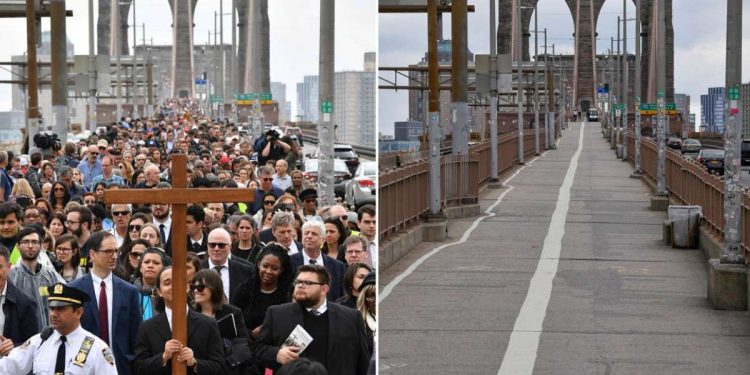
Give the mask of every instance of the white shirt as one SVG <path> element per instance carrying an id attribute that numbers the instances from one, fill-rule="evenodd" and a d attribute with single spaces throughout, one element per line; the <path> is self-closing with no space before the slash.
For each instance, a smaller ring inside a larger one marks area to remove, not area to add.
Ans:
<path id="1" fill-rule="evenodd" d="M 303 264 L 306 265 L 312 264 L 310 262 L 311 259 L 314 259 L 316 263 L 315 264 L 317 265 L 324 266 L 322 252 L 319 252 L 318 256 L 316 258 L 312 258 L 308 255 L 306 251 L 302 251 L 303 257 Z"/>
<path id="2" fill-rule="evenodd" d="M 190 237 L 190 247 L 192 250 L 193 245 L 197 243 L 199 247 L 202 245 L 203 238 L 203 234 L 201 234 L 201 237 L 197 241 L 192 239 L 192 237 Z"/>
<path id="3" fill-rule="evenodd" d="M 107 301 L 108 323 L 108 328 L 110 343 L 106 344 L 111 345 L 111 340 L 113 336 L 112 327 L 113 295 L 113 285 L 112 272 L 106 278 L 102 279 L 98 277 L 92 270 L 91 274 L 93 283 L 97 307 L 99 309 L 99 302 L 101 286 L 100 285 L 102 280 L 105 282 L 106 293 Z M 97 314 L 98 317 L 98 311 Z"/>
<path id="4" fill-rule="evenodd" d="M 84 329 L 80 326 L 66 336 L 65 351 L 65 357 L 66 365 L 65 374 L 110 375 L 116 375 L 117 371 L 111 349 L 101 339 Z M 55 367 L 58 348 L 61 343 L 60 339 L 61 335 L 58 331 L 54 331 L 50 337 L 43 342 L 39 334 L 34 335 L 22 345 L 13 349 L 8 356 L 0 360 L 0 374 L 6 374 L 53 374 Z M 82 347 L 83 342 L 88 337 L 94 341 L 82 368 L 73 363 Z"/>
<path id="5" fill-rule="evenodd" d="M 373 268 L 377 268 L 377 262 L 378 260 L 377 253 L 378 255 L 376 239 L 372 241 L 370 241 L 368 248 L 370 261 Z"/>
<path id="6" fill-rule="evenodd" d="M 170 233 L 172 221 L 171 216 L 167 216 L 166 220 L 162 222 L 158 221 L 156 218 L 153 218 L 153 224 L 155 224 L 160 236 L 160 225 L 163 224 L 164 226 L 164 236 L 165 234 L 164 242 L 162 245 L 162 247 L 166 246 L 171 234 Z"/>
<path id="7" fill-rule="evenodd" d="M 227 258 L 222 265 L 223 266 L 221 270 L 221 275 L 223 286 L 224 293 L 228 301 L 230 294 L 230 288 L 229 271 L 228 266 L 229 258 Z M 213 263 L 209 257 L 208 262 L 209 268 L 213 270 L 218 265 Z"/>
<path id="8" fill-rule="evenodd" d="M 3 310 L 2 311 L 5 302 L 7 291 L 7 281 L 6 279 L 6 283 L 2 291 L 2 294 L 0 294 L 0 333 L 4 332 L 5 320 L 5 316 Z"/>
<path id="9" fill-rule="evenodd" d="M 327 299 L 324 298 L 323 303 L 319 307 L 314 310 L 316 310 L 321 314 L 325 313 L 327 310 Z M 314 309 L 312 308 L 306 308 L 306 309 L 308 312 Z"/>
<path id="10" fill-rule="evenodd" d="M 111 232 L 114 236 L 116 240 L 116 243 L 118 248 L 121 247 L 124 241 L 125 237 L 129 235 L 126 230 L 126 235 L 121 237 L 118 233 L 116 227 L 113 227 L 111 231 Z"/>
<path id="11" fill-rule="evenodd" d="M 171 332 L 172 328 L 172 309 L 168 307 L 165 306 L 165 313 L 167 317 L 170 330 Z"/>
<path id="12" fill-rule="evenodd" d="M 290 256 L 299 252 L 300 252 L 295 241 L 293 239 L 291 243 L 291 244 L 288 249 L 289 249 L 288 254 Z"/>

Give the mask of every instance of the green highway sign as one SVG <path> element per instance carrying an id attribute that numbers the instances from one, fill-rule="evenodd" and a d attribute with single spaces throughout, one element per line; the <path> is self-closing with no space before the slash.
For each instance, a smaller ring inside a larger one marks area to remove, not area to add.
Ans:
<path id="1" fill-rule="evenodd" d="M 222 97 L 219 95 L 210 95 L 210 102 L 213 103 L 223 103 L 224 101 L 223 97 Z"/>
<path id="2" fill-rule="evenodd" d="M 258 99 L 258 100 L 265 101 L 271 101 L 272 99 L 272 94 L 270 93 L 244 93 L 242 94 L 236 94 L 235 96 L 235 100 L 246 101 L 250 101 Z"/>
<path id="3" fill-rule="evenodd" d="M 324 101 L 321 105 L 321 109 L 322 113 L 332 113 L 332 103 L 329 101 Z"/>
<path id="4" fill-rule="evenodd" d="M 739 100 L 740 95 L 740 91 L 738 87 L 732 87 L 728 89 L 728 98 L 731 100 Z"/>
<path id="5" fill-rule="evenodd" d="M 614 108 L 617 110 L 624 110 L 625 108 L 625 104 L 623 103 L 618 103 L 620 104 L 615 104 Z"/>
<path id="6" fill-rule="evenodd" d="M 658 109 L 656 103 L 642 103 L 640 107 L 641 112 L 642 111 L 655 111 Z M 669 111 L 674 111 L 678 108 L 676 108 L 676 103 L 666 103 L 665 105 L 665 109 Z"/>

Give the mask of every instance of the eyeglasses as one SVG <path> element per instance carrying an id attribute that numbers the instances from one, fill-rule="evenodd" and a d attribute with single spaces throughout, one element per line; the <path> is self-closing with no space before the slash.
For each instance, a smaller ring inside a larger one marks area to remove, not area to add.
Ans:
<path id="1" fill-rule="evenodd" d="M 131 213 L 129 212 L 131 211 L 113 211 L 112 214 L 114 216 L 125 216 Z"/>
<path id="2" fill-rule="evenodd" d="M 140 231 L 142 227 L 142 225 L 129 225 L 128 227 L 128 231 L 131 232 L 136 231 Z"/>
<path id="3" fill-rule="evenodd" d="M 223 249 L 225 248 L 230 244 L 224 243 L 208 242 L 208 247 L 212 248 L 216 248 Z"/>
<path id="4" fill-rule="evenodd" d="M 89 152 L 89 155 L 97 156 L 100 154 L 97 152 Z"/>
<path id="5" fill-rule="evenodd" d="M 79 221 L 66 220 L 65 223 L 67 225 L 79 224 L 81 222 Z"/>
<path id="6" fill-rule="evenodd" d="M 56 251 L 67 253 L 68 252 L 72 252 L 73 249 L 72 248 L 58 247 L 57 246 Z"/>
<path id="7" fill-rule="evenodd" d="M 298 286 L 303 285 L 307 287 L 314 285 L 325 285 L 324 283 L 314 282 L 315 281 L 299 280 L 294 280 L 293 282 L 294 286 Z"/>
<path id="8" fill-rule="evenodd" d="M 23 240 L 19 241 L 20 246 L 21 245 L 32 245 L 37 246 L 35 245 L 40 245 L 40 241 L 36 240 Z"/>
<path id="9" fill-rule="evenodd" d="M 262 178 L 263 181 L 271 181 L 274 179 L 272 178 Z"/>
<path id="10" fill-rule="evenodd" d="M 190 287 L 191 292 L 195 292 L 195 291 L 199 292 L 203 292 L 205 290 L 206 286 L 205 284 L 191 284 Z"/>
<path id="11" fill-rule="evenodd" d="M 132 250 L 129 254 L 129 257 L 133 259 L 137 259 L 141 257 L 143 253 L 141 252 L 132 252 Z"/>
<path id="12" fill-rule="evenodd" d="M 271 205 L 275 204 L 275 201 L 271 200 L 267 200 L 269 201 L 264 201 L 263 204 L 266 205 Z"/>
<path id="13" fill-rule="evenodd" d="M 116 250 L 114 249 L 111 249 L 107 250 L 101 250 L 96 253 L 103 254 L 106 256 L 110 257 L 116 254 Z"/>

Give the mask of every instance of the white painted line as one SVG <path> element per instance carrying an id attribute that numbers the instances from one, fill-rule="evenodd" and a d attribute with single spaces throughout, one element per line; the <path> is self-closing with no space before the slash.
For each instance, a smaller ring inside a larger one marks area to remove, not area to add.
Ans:
<path id="1" fill-rule="evenodd" d="M 584 130 L 586 124 L 582 122 L 579 135 L 578 147 L 572 158 L 559 192 L 555 210 L 554 210 L 537 267 L 530 283 L 526 298 L 520 310 L 513 329 L 498 375 L 521 374 L 532 374 L 537 356 L 539 341 L 550 298 L 554 280 L 558 267 L 571 193 L 579 158 L 583 147 Z"/>
<path id="2" fill-rule="evenodd" d="M 378 294 L 378 299 L 379 303 L 383 302 L 400 282 L 414 272 L 422 263 L 445 248 L 466 242 L 473 231 L 478 227 L 479 223 L 486 218 L 495 216 L 492 210 L 502 201 L 506 194 L 514 189 L 513 185 L 508 185 L 508 182 L 515 178 L 518 174 L 526 168 L 531 166 L 536 159 L 546 156 L 546 151 L 532 160 L 519 169 L 503 182 L 503 185 L 507 186 L 507 190 L 501 193 L 494 203 L 484 211 L 486 215 L 478 217 L 464 233 L 458 241 L 441 245 L 435 248 L 421 257 L 395 278 Z"/>

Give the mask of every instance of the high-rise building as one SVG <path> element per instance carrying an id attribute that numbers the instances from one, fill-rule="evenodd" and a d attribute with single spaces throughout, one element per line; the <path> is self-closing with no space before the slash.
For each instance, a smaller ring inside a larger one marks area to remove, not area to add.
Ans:
<path id="1" fill-rule="evenodd" d="M 701 121 L 708 132 L 714 132 L 723 133 L 724 129 L 724 87 L 708 88 L 708 94 L 704 95 L 701 95 Z"/>
<path id="2" fill-rule="evenodd" d="M 745 83 L 740 85 L 740 107 L 740 113 L 742 113 L 742 139 L 750 139 L 750 83 Z"/>
<path id="3" fill-rule="evenodd" d="M 685 94 L 675 93 L 674 98 L 676 108 L 679 112 L 682 119 L 683 125 L 683 131 L 682 137 L 684 138 L 688 136 L 688 133 L 695 130 L 690 124 L 689 120 L 690 108 L 690 96 Z"/>
<path id="4" fill-rule="evenodd" d="M 286 97 L 286 84 L 279 82 L 271 82 L 271 91 L 273 100 L 277 101 L 279 114 L 278 124 L 283 125 L 287 121 L 292 121 L 291 116 L 291 103 L 287 102 Z"/>
<path id="5" fill-rule="evenodd" d="M 313 76 L 304 76 L 302 83 L 298 83 L 297 88 L 297 95 L 298 99 L 297 106 L 297 118 L 303 121 L 318 122 L 319 112 L 318 104 L 319 96 L 318 84 L 319 80 L 317 75 Z"/>

